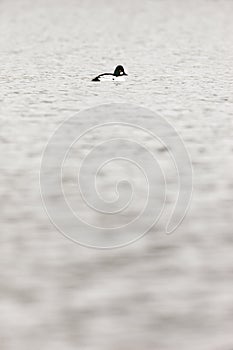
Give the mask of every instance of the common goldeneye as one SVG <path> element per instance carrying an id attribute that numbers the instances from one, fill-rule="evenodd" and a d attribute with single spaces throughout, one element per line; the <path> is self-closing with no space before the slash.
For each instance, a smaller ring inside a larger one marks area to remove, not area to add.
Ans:
<path id="1" fill-rule="evenodd" d="M 124 76 L 127 76 L 122 65 L 118 65 L 115 69 L 113 74 L 111 73 L 107 73 L 101 74 L 93 79 L 91 80 L 94 81 L 113 81 L 111 80 L 117 81 L 124 80 Z"/>

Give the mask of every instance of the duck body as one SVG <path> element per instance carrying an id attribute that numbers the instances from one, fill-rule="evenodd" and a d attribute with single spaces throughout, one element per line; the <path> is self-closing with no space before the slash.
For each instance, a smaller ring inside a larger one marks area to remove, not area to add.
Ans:
<path id="1" fill-rule="evenodd" d="M 123 81 L 125 80 L 125 76 L 127 76 L 127 75 L 124 70 L 123 66 L 120 65 L 116 67 L 113 74 L 111 73 L 104 73 L 99 75 L 93 79 L 91 80 L 95 82 L 108 81 Z"/>

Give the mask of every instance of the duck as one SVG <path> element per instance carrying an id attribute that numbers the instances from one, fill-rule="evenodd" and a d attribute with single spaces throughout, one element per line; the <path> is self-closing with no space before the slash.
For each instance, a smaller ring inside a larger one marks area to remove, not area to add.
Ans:
<path id="1" fill-rule="evenodd" d="M 104 81 L 122 81 L 126 80 L 123 78 L 129 74 L 126 74 L 123 66 L 121 65 L 119 65 L 115 68 L 114 73 L 104 73 L 99 75 L 93 79 L 91 80 L 95 82 Z"/>

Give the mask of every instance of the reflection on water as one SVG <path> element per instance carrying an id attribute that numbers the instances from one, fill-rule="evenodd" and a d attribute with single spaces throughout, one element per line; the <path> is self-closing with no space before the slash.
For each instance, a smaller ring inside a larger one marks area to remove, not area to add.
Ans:
<path id="1" fill-rule="evenodd" d="M 233 349 L 232 324 L 233 316 L 232 277 L 232 225 L 233 191 L 232 168 L 233 153 L 232 102 L 232 32 L 232 17 L 233 3 L 229 1 L 200 1 L 187 3 L 178 1 L 138 1 L 126 0 L 123 4 L 112 0 L 88 1 L 40 0 L 34 3 L 24 0 L 3 0 L 0 5 L 1 52 L 0 61 L 0 91 L 1 113 L 0 121 L 1 161 L 0 183 L 1 205 L 1 232 L 0 341 L 2 350 L 48 349 L 102 349 L 218 349 L 229 350 Z M 38 177 L 42 152 L 49 137 L 64 119 L 83 109 L 107 102 L 129 102 L 145 106 L 162 114 L 174 125 L 185 141 L 193 161 L 194 171 L 194 196 L 189 215 L 173 236 L 165 236 L 158 230 L 154 230 L 135 244 L 119 250 L 107 251 L 90 250 L 76 245 L 59 235 L 46 216 L 40 198 Z M 124 64 L 130 77 L 124 84 L 92 84 L 91 79 L 99 73 L 112 70 L 118 64 Z"/>

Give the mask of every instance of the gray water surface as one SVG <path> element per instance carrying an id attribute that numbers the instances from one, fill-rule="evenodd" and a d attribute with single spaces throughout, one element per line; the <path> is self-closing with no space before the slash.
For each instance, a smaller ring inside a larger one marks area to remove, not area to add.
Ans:
<path id="1" fill-rule="evenodd" d="M 86 0 L 40 0 L 32 2 L 25 0 L 1 0 L 0 5 L 0 119 L 1 165 L 0 180 L 1 208 L 0 281 L 0 350 L 146 350 L 233 350 L 233 300 L 233 126 L 232 118 L 233 106 L 233 2 L 225 0 L 188 1 L 176 0 L 140 1 Z M 173 235 L 167 236 L 161 231 L 153 230 L 136 243 L 122 249 L 107 251 L 87 249 L 71 242 L 58 233 L 47 217 L 40 198 L 39 173 L 43 149 L 50 136 L 62 121 L 85 108 L 112 102 L 134 103 L 162 114 L 177 130 L 183 139 L 192 159 L 194 174 L 194 188 L 192 204 L 186 219 Z M 112 71 L 117 64 L 124 64 L 130 78 L 123 84 L 95 84 L 90 80 L 98 74 Z"/>

